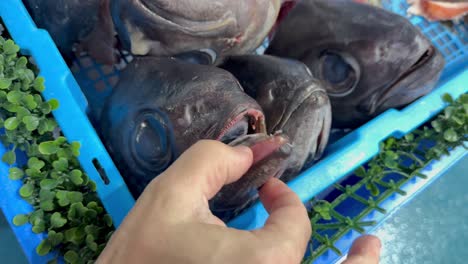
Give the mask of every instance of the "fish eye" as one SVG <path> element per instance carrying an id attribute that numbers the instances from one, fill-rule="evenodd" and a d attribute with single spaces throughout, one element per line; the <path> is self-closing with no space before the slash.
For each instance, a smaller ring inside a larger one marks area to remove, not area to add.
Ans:
<path id="1" fill-rule="evenodd" d="M 327 91 L 330 96 L 341 97 L 345 96 L 351 93 L 355 88 L 359 80 L 360 74 L 358 65 L 356 61 L 352 57 L 338 52 L 328 50 L 321 53 L 320 58 L 320 68 L 319 75 L 321 79 L 327 81 L 329 85 L 329 87 Z"/>
<path id="2" fill-rule="evenodd" d="M 162 111 L 154 112 L 150 112 L 148 111 L 138 116 L 135 121 L 135 126 L 132 130 L 129 140 L 129 148 L 132 159 L 131 160 L 146 170 L 158 172 L 162 169 L 165 169 L 172 161 L 175 155 L 172 129 L 167 118 L 160 113 Z"/>

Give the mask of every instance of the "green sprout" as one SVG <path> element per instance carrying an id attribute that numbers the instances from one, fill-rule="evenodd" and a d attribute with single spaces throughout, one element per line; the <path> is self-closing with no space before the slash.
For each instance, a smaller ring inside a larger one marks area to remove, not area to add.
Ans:
<path id="1" fill-rule="evenodd" d="M 78 142 L 70 142 L 63 136 L 56 136 L 59 129 L 52 113 L 59 108 L 59 101 L 55 99 L 45 101 L 41 94 L 45 89 L 46 82 L 29 63 L 27 58 L 18 54 L 20 49 L 13 41 L 0 36 L 0 127 L 5 129 L 4 135 L 0 135 L 0 139 L 5 146 L 10 146 L 10 150 L 3 155 L 2 161 L 12 165 L 9 171 L 9 179 L 23 182 L 18 194 L 32 206 L 32 212 L 15 216 L 12 220 L 14 225 L 19 226 L 29 224 L 33 233 L 47 233 L 47 237 L 35 248 L 38 255 L 46 255 L 53 252 L 51 263 L 57 263 L 59 256 L 67 263 L 93 263 L 105 246 L 114 229 L 111 218 L 105 211 L 96 192 L 96 185 L 81 168 L 78 159 L 80 146 Z M 16 165 L 16 151 L 22 151 L 27 155 L 28 159 L 25 165 Z"/>

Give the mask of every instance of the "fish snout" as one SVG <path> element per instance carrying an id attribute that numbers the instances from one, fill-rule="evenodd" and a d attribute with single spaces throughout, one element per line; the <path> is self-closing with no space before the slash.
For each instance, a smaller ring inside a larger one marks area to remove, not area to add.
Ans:
<path id="1" fill-rule="evenodd" d="M 318 161 L 321 158 L 326 147 L 328 143 L 331 128 L 332 120 L 332 112 L 331 103 L 327 94 L 325 91 L 320 90 L 313 93 L 308 97 L 307 103 L 312 105 L 315 107 L 310 107 L 314 120 L 313 124 L 315 124 L 313 131 L 310 136 L 313 140 L 315 137 L 315 144 L 312 146 L 308 160 Z"/>
<path id="2" fill-rule="evenodd" d="M 427 49 L 414 63 L 411 67 L 407 70 L 392 84 L 386 89 L 379 89 L 375 94 L 370 97 L 371 99 L 367 105 L 366 111 L 369 116 L 374 116 L 381 113 L 390 108 L 399 108 L 408 104 L 432 91 L 436 86 L 445 65 L 445 61 L 442 55 L 435 47 L 431 45 Z"/>
<path id="3" fill-rule="evenodd" d="M 321 158 L 328 144 L 329 136 L 331 128 L 332 118 L 332 113 L 330 101 L 327 93 L 323 90 L 319 89 L 309 93 L 286 120 L 281 120 L 284 122 L 280 129 L 291 138 L 292 143 L 294 146 L 294 151 L 288 163 L 288 167 L 282 178 L 283 181 L 287 182 L 293 179 L 300 172 L 304 165 L 313 163 Z"/>

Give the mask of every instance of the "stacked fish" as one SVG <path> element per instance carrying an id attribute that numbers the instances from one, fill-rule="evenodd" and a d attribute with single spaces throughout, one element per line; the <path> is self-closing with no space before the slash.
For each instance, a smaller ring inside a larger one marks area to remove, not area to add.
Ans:
<path id="1" fill-rule="evenodd" d="M 304 165 L 320 159 L 327 145 L 331 128 L 356 128 L 389 108 L 399 108 L 430 92 L 435 86 L 444 65 L 443 58 L 422 33 L 404 18 L 374 6 L 343 0 L 236 0 L 26 0 L 27 7 L 38 25 L 48 30 L 65 58 L 72 59 L 75 50 L 88 52 L 99 63 L 112 64 L 117 62 L 116 50 L 124 48 L 136 57 L 121 73 L 119 82 L 106 102 L 99 118 L 98 130 L 133 195 L 137 198 L 148 183 L 167 168 L 182 152 L 201 139 L 219 140 L 231 146 L 248 145 L 254 153 L 254 165 L 239 181 L 225 186 L 209 203 L 214 214 L 227 221 L 257 199 L 257 189 L 273 176 L 288 182 L 296 177 Z M 253 54 L 268 35 L 272 41 L 264 55 Z"/>

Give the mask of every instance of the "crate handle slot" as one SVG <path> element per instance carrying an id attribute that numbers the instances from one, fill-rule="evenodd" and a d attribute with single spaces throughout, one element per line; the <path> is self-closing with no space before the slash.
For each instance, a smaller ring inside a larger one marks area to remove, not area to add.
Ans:
<path id="1" fill-rule="evenodd" d="M 109 185 L 110 181 L 107 175 L 107 174 L 101 165 L 97 158 L 93 158 L 92 162 L 94 166 L 99 174 L 104 183 L 104 184 Z"/>

